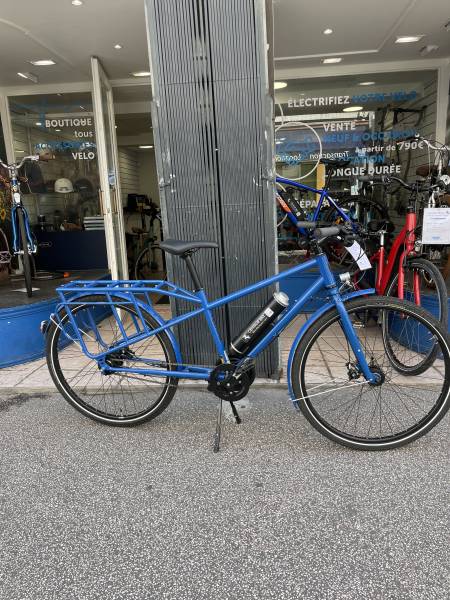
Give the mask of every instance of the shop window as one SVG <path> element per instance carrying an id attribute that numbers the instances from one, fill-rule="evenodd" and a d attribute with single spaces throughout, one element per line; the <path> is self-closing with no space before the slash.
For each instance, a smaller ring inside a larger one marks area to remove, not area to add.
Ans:
<path id="1" fill-rule="evenodd" d="M 100 202 L 99 170 L 98 166 L 95 128 L 91 93 L 80 93 L 63 93 L 10 97 L 9 102 L 15 159 L 17 161 L 27 155 L 45 153 L 53 158 L 45 162 L 26 162 L 20 172 L 22 199 L 27 209 L 31 225 L 39 243 L 36 257 L 37 269 L 78 270 L 107 267 L 104 225 Z"/>
<path id="2" fill-rule="evenodd" d="M 59 230 L 80 229 L 90 222 L 91 218 L 100 215 L 99 194 L 99 180 L 92 103 L 90 92 L 77 94 L 60 94 L 13 97 L 9 99 L 15 157 L 17 161 L 27 154 L 35 154 L 47 150 L 53 155 L 53 161 L 34 163 L 26 163 L 22 169 L 22 180 L 21 189 L 33 224 L 39 224 Z"/>
<path id="3" fill-rule="evenodd" d="M 320 149 L 324 158 L 349 160 L 349 164 L 335 170 L 330 189 L 336 199 L 359 194 L 358 175 L 374 173 L 374 175 L 391 174 L 409 180 L 416 178 L 416 168 L 433 160 L 423 143 L 406 139 L 418 133 L 429 139 L 435 139 L 437 76 L 435 71 L 414 72 L 290 80 L 287 87 L 276 93 L 276 168 L 279 175 L 296 180 L 316 188 L 321 188 L 325 181 L 326 167 L 318 162 Z M 281 222 L 283 215 L 279 212 L 279 251 L 298 250 L 296 229 L 287 221 Z M 400 223 L 399 213 L 406 200 L 404 191 L 398 189 L 394 194 L 387 194 L 380 188 L 377 193 L 387 205 L 393 222 Z M 318 200 L 315 193 L 294 191 L 307 217 L 311 217 Z"/>

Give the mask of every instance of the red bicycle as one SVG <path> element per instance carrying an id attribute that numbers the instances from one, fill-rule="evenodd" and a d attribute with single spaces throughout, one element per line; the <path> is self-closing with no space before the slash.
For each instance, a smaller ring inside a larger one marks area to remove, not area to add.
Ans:
<path id="1" fill-rule="evenodd" d="M 421 182 L 410 184 L 395 176 L 385 176 L 381 178 L 371 178 L 371 185 L 382 185 L 386 188 L 394 182 L 410 192 L 403 227 L 393 240 L 388 253 L 386 249 L 386 241 L 387 235 L 393 233 L 394 227 L 391 222 L 369 222 L 367 235 L 372 238 L 377 237 L 379 241 L 377 251 L 369 258 L 376 268 L 375 287 L 378 295 L 394 296 L 414 302 L 417 306 L 422 306 L 434 314 L 447 329 L 448 321 L 448 297 L 446 285 L 443 277 L 436 265 L 422 255 L 422 243 L 419 236 L 420 228 L 418 221 L 418 209 L 420 205 L 420 198 L 422 194 L 429 194 L 440 188 L 440 183 L 433 184 Z M 369 176 L 363 176 L 362 180 L 367 181 Z"/>

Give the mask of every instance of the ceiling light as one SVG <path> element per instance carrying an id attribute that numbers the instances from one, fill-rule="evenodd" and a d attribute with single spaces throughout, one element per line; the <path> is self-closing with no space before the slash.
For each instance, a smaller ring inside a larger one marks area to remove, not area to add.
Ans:
<path id="1" fill-rule="evenodd" d="M 357 112 L 363 110 L 363 107 L 361 106 L 351 106 L 343 109 L 343 112 Z"/>
<path id="2" fill-rule="evenodd" d="M 36 122 L 35 125 L 38 126 L 42 126 L 42 122 Z"/>
<path id="3" fill-rule="evenodd" d="M 151 75 L 152 74 L 148 71 L 135 71 L 137 72 L 132 72 L 131 75 L 135 77 L 147 77 Z"/>
<path id="4" fill-rule="evenodd" d="M 71 3 L 74 6 L 81 6 L 83 3 L 83 1 L 81 0 L 72 0 Z"/>
<path id="5" fill-rule="evenodd" d="M 333 33 L 333 30 L 330 28 L 328 28 L 323 31 L 324 36 L 325 35 L 329 35 Z"/>
<path id="6" fill-rule="evenodd" d="M 25 153 L 25 150 L 15 150 L 15 153 Z"/>
<path id="7" fill-rule="evenodd" d="M 280 89 L 286 88 L 288 84 L 286 83 L 288 82 L 276 81 L 274 83 L 274 88 L 275 90 Z"/>
<path id="8" fill-rule="evenodd" d="M 115 44 L 114 47 L 114 49 L 122 49 L 122 45 L 118 44 Z"/>
<path id="9" fill-rule="evenodd" d="M 332 58 L 328 58 L 322 59 L 323 64 L 334 64 L 339 63 L 343 60 L 342 59 L 341 57 L 334 57 Z"/>
<path id="10" fill-rule="evenodd" d="M 408 36 L 397 36 L 395 43 L 413 43 L 418 41 L 424 37 L 424 33 L 420 35 Z"/>
<path id="11" fill-rule="evenodd" d="M 25 79 L 27 79 L 32 81 L 37 84 L 38 80 L 37 76 L 31 73 L 27 72 L 17 72 L 17 75 Z"/>
<path id="12" fill-rule="evenodd" d="M 376 83 L 373 81 L 365 81 L 363 82 L 359 82 L 358 85 L 363 86 L 368 86 L 373 85 Z"/>
<path id="13" fill-rule="evenodd" d="M 421 56 L 425 56 L 434 51 L 438 50 L 439 46 L 430 44 L 431 45 L 427 45 L 421 48 L 420 51 Z"/>
<path id="14" fill-rule="evenodd" d="M 31 64 L 35 66 L 49 66 L 57 64 L 54 61 L 50 59 L 43 59 L 41 60 L 34 60 L 27 61 Z"/>
<path id="15" fill-rule="evenodd" d="M 60 132 L 62 130 L 58 128 L 54 130 L 57 132 Z"/>
<path id="16" fill-rule="evenodd" d="M 153 145 L 139 145 L 139 148 L 142 149 L 149 149 L 153 148 Z"/>

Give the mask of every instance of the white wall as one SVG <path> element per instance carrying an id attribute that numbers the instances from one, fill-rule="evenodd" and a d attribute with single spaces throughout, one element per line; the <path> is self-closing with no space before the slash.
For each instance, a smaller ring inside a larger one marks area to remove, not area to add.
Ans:
<path id="1" fill-rule="evenodd" d="M 133 193 L 137 194 L 141 193 L 140 184 L 139 161 L 138 151 L 123 147 L 118 147 L 119 171 L 121 188 L 122 202 L 123 207 L 127 205 L 128 194 Z"/>
<path id="2" fill-rule="evenodd" d="M 156 164 L 154 151 L 153 149 L 149 151 L 143 151 L 139 153 L 139 169 L 140 189 L 140 193 L 145 194 L 152 199 L 154 203 L 158 205 L 160 204 L 159 193 L 158 180 L 156 168 Z"/>

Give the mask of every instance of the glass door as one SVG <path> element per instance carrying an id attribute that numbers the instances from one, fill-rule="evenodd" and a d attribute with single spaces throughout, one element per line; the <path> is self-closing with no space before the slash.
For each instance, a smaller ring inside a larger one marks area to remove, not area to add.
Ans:
<path id="1" fill-rule="evenodd" d="M 112 89 L 105 72 L 99 60 L 95 57 L 91 57 L 91 64 L 93 84 L 93 100 L 99 170 L 101 203 L 105 224 L 105 231 L 108 260 L 112 279 L 128 279 L 128 271 L 123 216 L 118 164 L 117 146 Z"/>

